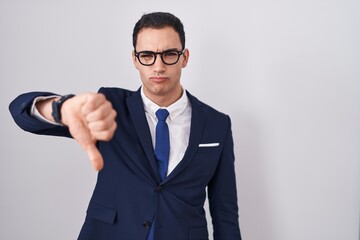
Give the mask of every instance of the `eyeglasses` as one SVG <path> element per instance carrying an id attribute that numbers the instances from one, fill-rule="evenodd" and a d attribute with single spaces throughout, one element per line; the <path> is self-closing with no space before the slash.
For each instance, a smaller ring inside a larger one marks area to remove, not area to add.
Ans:
<path id="1" fill-rule="evenodd" d="M 160 55 L 162 62 L 167 65 L 173 65 L 177 63 L 180 57 L 184 52 L 184 49 L 183 51 L 179 51 L 175 49 L 172 49 L 161 52 L 145 51 L 136 52 L 136 50 L 134 50 L 135 55 L 136 57 L 142 65 L 146 66 L 150 66 L 154 64 L 157 58 L 157 55 Z"/>

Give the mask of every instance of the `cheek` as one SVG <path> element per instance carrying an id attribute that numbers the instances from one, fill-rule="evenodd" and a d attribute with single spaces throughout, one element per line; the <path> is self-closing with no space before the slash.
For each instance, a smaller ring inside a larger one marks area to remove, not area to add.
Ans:
<path id="1" fill-rule="evenodd" d="M 149 71 L 147 71 L 147 70 L 140 67 L 141 68 L 138 68 L 141 79 L 143 81 L 147 79 L 149 75 Z"/>
<path id="2" fill-rule="evenodd" d="M 147 80 L 147 78 L 145 74 L 144 76 L 141 72 L 140 74 L 140 78 L 142 83 L 145 84 L 146 84 Z"/>
<path id="3" fill-rule="evenodd" d="M 180 78 L 182 70 L 182 68 L 177 68 L 173 70 L 172 75 L 175 79 L 176 79 Z"/>

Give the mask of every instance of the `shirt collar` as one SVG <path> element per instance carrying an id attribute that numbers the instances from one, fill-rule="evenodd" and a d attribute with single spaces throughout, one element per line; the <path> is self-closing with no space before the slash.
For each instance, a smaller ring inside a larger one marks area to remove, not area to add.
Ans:
<path id="1" fill-rule="evenodd" d="M 149 113 L 152 117 L 156 118 L 155 112 L 160 108 L 166 109 L 168 110 L 170 119 L 173 119 L 180 115 L 185 111 L 189 104 L 189 100 L 186 94 L 186 93 L 185 89 L 182 89 L 182 96 L 175 102 L 174 103 L 167 107 L 161 107 L 152 101 L 147 97 L 146 96 L 144 92 L 143 87 L 141 87 L 141 96 L 143 101 L 144 107 L 145 112 Z"/>

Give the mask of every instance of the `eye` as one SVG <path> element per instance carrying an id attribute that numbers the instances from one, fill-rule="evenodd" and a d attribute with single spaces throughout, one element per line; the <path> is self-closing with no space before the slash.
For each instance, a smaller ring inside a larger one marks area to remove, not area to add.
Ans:
<path id="1" fill-rule="evenodd" d="M 154 57 L 154 54 L 150 52 L 141 52 L 143 53 L 139 53 L 139 57 L 145 59 L 150 59 Z"/>
<path id="2" fill-rule="evenodd" d="M 163 54 L 165 55 L 163 56 L 169 58 L 176 57 L 178 56 L 178 52 L 174 51 L 170 51 L 168 52 L 164 52 Z"/>

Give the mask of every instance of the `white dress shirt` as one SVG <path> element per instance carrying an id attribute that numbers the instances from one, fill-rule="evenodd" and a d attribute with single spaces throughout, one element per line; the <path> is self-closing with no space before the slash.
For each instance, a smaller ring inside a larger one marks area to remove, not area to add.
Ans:
<path id="1" fill-rule="evenodd" d="M 168 168 L 167 175 L 169 175 L 179 163 L 182 159 L 184 155 L 188 145 L 189 141 L 191 121 L 191 105 L 189 100 L 184 89 L 181 98 L 174 103 L 167 107 L 161 107 L 156 104 L 146 97 L 143 91 L 143 86 L 141 89 L 141 96 L 144 104 L 144 108 L 147 120 L 152 138 L 153 147 L 155 148 L 155 135 L 156 125 L 158 120 L 155 113 L 159 108 L 163 108 L 168 110 L 170 116 L 165 120 L 169 127 L 170 143 L 170 152 Z"/>
<path id="2" fill-rule="evenodd" d="M 40 113 L 36 107 L 36 103 L 42 100 L 44 100 L 52 98 L 58 97 L 58 95 L 52 95 L 50 96 L 45 96 L 47 97 L 42 96 L 38 97 L 35 98 L 31 107 L 31 116 L 33 116 L 42 121 L 48 123 L 56 125 L 61 125 L 63 124 L 53 122 L 48 120 L 40 114 Z"/>

